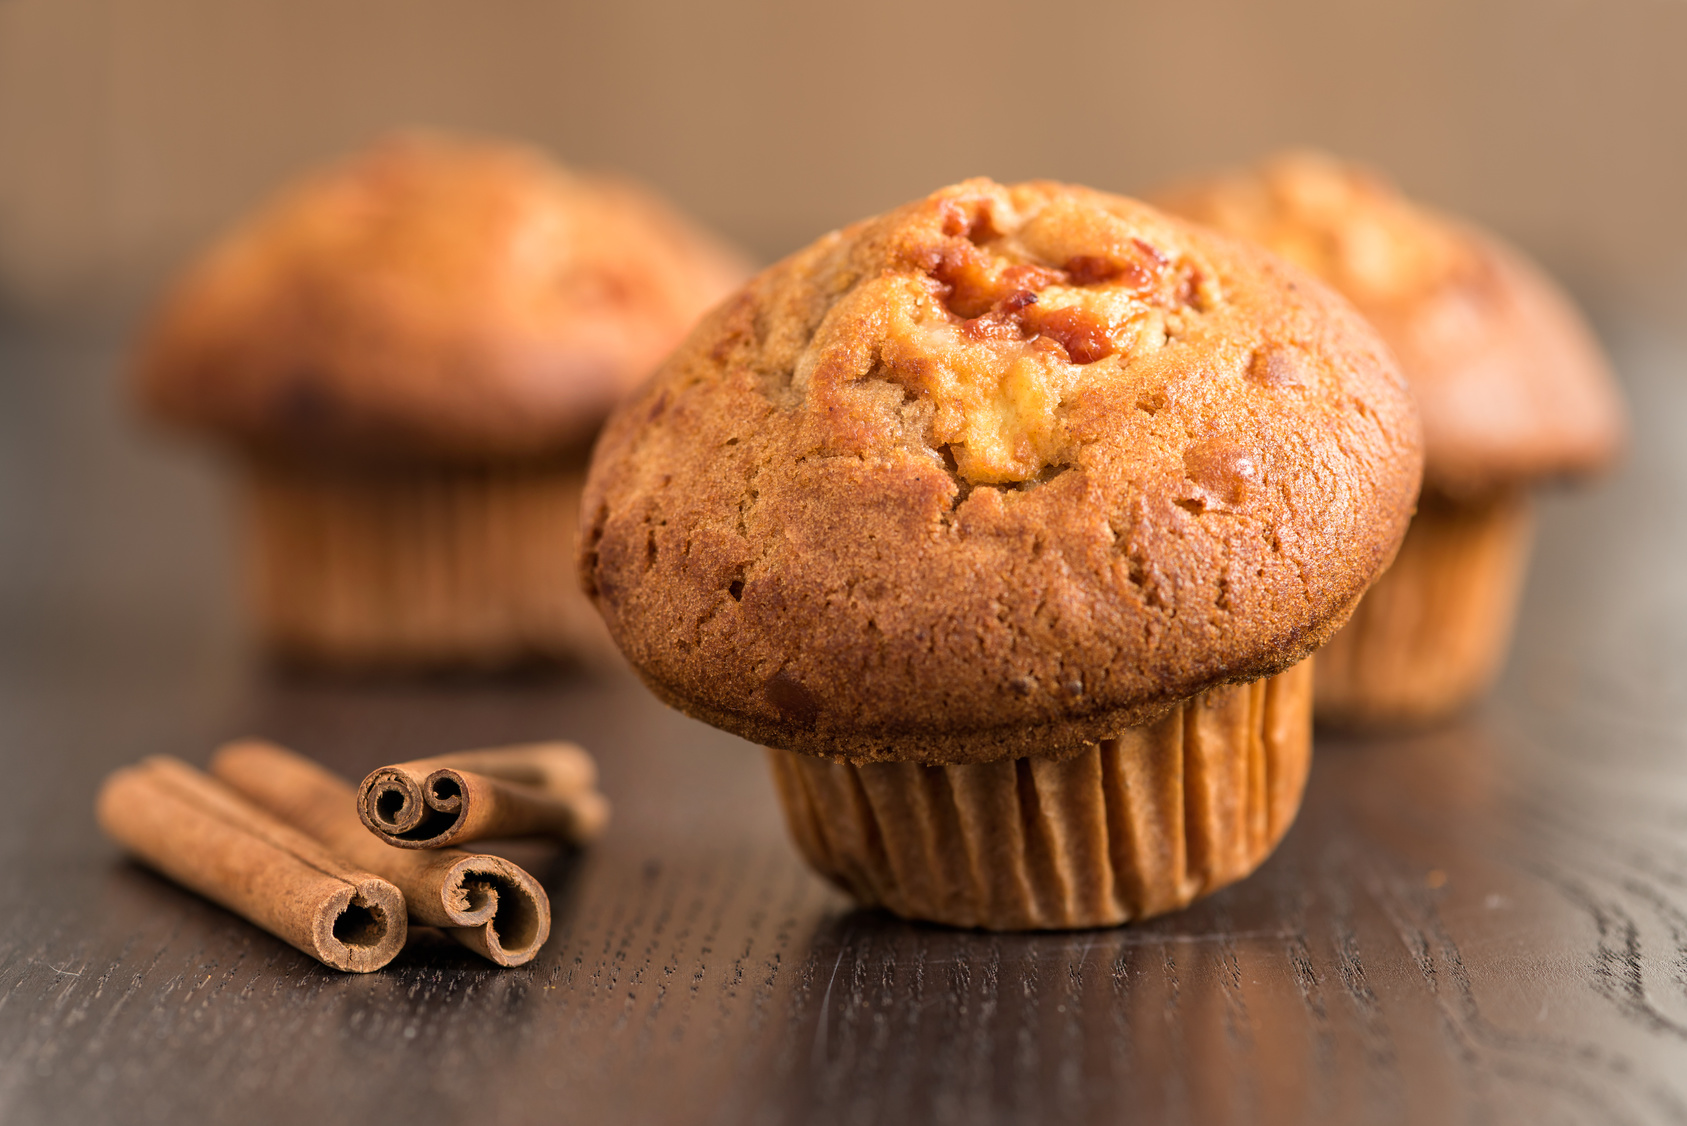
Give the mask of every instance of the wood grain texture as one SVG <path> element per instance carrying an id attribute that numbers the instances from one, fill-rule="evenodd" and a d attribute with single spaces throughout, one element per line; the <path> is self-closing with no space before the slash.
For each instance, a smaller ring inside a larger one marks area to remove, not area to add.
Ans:
<path id="1" fill-rule="evenodd" d="M 209 470 L 125 432 L 109 400 L 110 345 L 1 335 L 0 342 L 0 765 L 11 782 L 0 850 L 0 1119 L 8 1123 L 297 1122 L 1011 1123 L 1082 1122 L 1687 1123 L 1687 594 L 1678 565 L 1687 552 L 1687 454 L 1671 436 L 1687 412 L 1687 341 L 1630 330 L 1619 337 L 1642 431 L 1631 466 L 1601 492 L 1550 501 L 1513 666 L 1493 703 L 1457 725 L 1394 740 L 1319 742 L 1304 810 L 1279 851 L 1255 876 L 1181 913 L 1122 929 L 1037 935 L 983 935 L 908 924 L 852 906 L 805 868 L 787 840 L 760 752 L 662 709 L 629 677 L 341 683 L 284 679 L 252 662 L 232 609 Z M 217 740 L 251 732 L 300 748 L 353 778 L 382 763 L 468 746 L 560 736 L 594 751 L 617 818 L 591 851 L 536 858 L 556 911 L 552 939 L 530 966 L 504 971 L 424 933 L 385 971 L 357 978 L 326 971 L 282 943 L 126 861 L 96 832 L 90 807 L 97 782 L 114 764 L 165 751 L 202 762 Z"/>

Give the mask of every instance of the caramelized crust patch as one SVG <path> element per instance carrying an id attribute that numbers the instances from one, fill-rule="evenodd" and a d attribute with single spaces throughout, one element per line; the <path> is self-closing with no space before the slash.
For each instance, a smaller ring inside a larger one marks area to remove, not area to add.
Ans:
<path id="1" fill-rule="evenodd" d="M 944 199 L 933 216 L 937 230 L 883 275 L 865 283 L 829 313 L 799 369 L 810 373 L 802 388 L 812 397 L 844 399 L 849 384 L 871 377 L 893 384 L 931 407 L 926 444 L 950 458 L 964 485 L 1028 482 L 1073 461 L 1075 438 L 1067 426 L 1067 411 L 1084 395 L 1121 384 L 1132 363 L 1164 347 L 1172 329 L 1215 308 L 1222 298 L 1209 272 L 1185 250 L 1157 245 L 1136 225 L 1089 200 L 1016 201 L 1007 193 Z M 875 355 L 877 363 L 863 372 L 857 359 Z"/>

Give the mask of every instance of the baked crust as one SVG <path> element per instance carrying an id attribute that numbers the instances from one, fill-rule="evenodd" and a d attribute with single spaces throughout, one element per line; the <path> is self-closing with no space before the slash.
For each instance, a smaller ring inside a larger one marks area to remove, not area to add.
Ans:
<path id="1" fill-rule="evenodd" d="M 1213 686 L 1267 677 L 1298 662 L 1331 635 L 1399 546 L 1422 472 L 1419 428 L 1400 374 L 1374 332 L 1334 292 L 1277 259 L 1122 198 L 1068 185 L 971 180 L 829 236 L 761 274 L 708 317 L 650 381 L 613 414 L 596 448 L 582 507 L 581 577 L 618 643 L 658 696 L 691 715 L 769 746 L 851 761 L 969 762 L 1074 752 Z"/>
<path id="2" fill-rule="evenodd" d="M 1610 463 L 1622 445 L 1626 425 L 1620 393 L 1593 336 L 1565 295 L 1521 254 L 1487 233 L 1413 203 L 1369 169 L 1317 153 L 1298 152 L 1276 156 L 1254 167 L 1171 189 L 1153 198 L 1163 208 L 1257 243 L 1316 273 L 1355 303 L 1393 348 L 1418 400 L 1426 444 L 1425 484 L 1453 497 L 1475 498 L 1541 478 L 1586 474 Z"/>
<path id="3" fill-rule="evenodd" d="M 138 373 L 140 396 L 155 413 L 184 425 L 219 433 L 239 445 L 316 457 L 467 459 L 546 456 L 586 442 L 616 400 L 650 372 L 702 315 L 749 272 L 734 256 L 634 184 L 570 174 L 524 146 L 411 134 L 395 137 L 287 189 L 194 264 L 161 308 L 144 341 Z"/>

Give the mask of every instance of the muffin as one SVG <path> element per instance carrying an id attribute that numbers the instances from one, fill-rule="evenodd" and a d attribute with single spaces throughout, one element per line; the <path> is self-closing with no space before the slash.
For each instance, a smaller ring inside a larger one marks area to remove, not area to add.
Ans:
<path id="1" fill-rule="evenodd" d="M 1253 870 L 1295 815 L 1311 751 L 1308 655 L 1330 636 L 1393 555 L 1409 518 L 1422 467 L 1418 423 L 1392 358 L 1349 304 L 1278 259 L 1126 200 L 1079 187 L 971 180 L 828 236 L 763 273 L 712 313 L 608 423 L 594 453 L 583 502 L 580 578 L 621 649 L 657 696 L 686 713 L 767 746 L 793 838 L 811 864 L 860 900 L 912 918 L 1002 929 L 1103 926 L 1174 909 Z"/>
<path id="2" fill-rule="evenodd" d="M 1489 688 L 1506 656 L 1533 539 L 1530 494 L 1545 479 L 1579 477 L 1609 464 L 1621 445 L 1624 428 L 1621 396 L 1592 336 L 1568 300 L 1526 258 L 1485 232 L 1418 206 L 1364 168 L 1318 154 L 1294 153 L 1156 196 L 1162 207 L 1227 233 L 1251 240 L 1314 272 L 1354 302 L 1393 348 L 1414 392 L 1423 421 L 1426 453 L 1423 497 L 1396 562 L 1362 602 L 1349 624 L 1318 656 L 1317 709 L 1319 719 L 1358 726 L 1421 723 L 1455 713 Z"/>
<path id="3" fill-rule="evenodd" d="M 169 295 L 144 338 L 137 366 L 139 398 L 158 417 L 211 435 L 235 452 L 245 480 L 252 598 L 260 631 L 275 652 L 304 661 L 376 666 L 491 665 L 610 651 L 594 611 L 558 574 L 572 573 L 580 482 L 590 442 L 613 404 L 679 342 L 703 313 L 747 275 L 737 258 L 641 189 L 618 180 L 572 175 L 524 146 L 419 135 L 401 135 L 295 184 L 209 249 Z"/>

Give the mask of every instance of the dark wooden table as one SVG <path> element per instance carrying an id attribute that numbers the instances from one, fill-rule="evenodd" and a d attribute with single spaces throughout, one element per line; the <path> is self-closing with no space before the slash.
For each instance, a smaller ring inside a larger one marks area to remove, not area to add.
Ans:
<path id="1" fill-rule="evenodd" d="M 808 872 L 788 845 L 758 750 L 662 709 L 630 677 L 348 684 L 282 678 L 252 658 L 236 613 L 221 482 L 209 461 L 131 428 L 113 394 L 116 336 L 0 331 L 0 837 L 0 1122 L 396 1122 L 1060 1122 L 1687 1122 L 1687 469 L 1687 339 L 1633 325 L 1611 334 L 1638 412 L 1638 446 L 1625 472 L 1599 490 L 1550 500 L 1513 666 L 1494 701 L 1461 723 L 1408 738 L 1359 742 L 1322 738 L 1304 810 L 1284 845 L 1255 877 L 1178 915 L 1111 931 L 998 936 L 941 930 L 858 910 Z M 158 751 L 202 761 L 217 740 L 252 731 L 286 741 L 352 775 L 397 757 L 526 737 L 571 736 L 597 752 L 617 817 L 601 845 L 548 865 L 557 925 L 537 962 L 504 972 L 438 940 L 416 943 L 383 973 L 342 976 L 123 859 L 93 826 L 95 785 L 112 766 Z"/>

